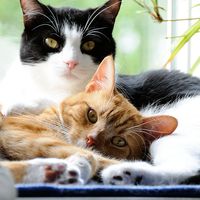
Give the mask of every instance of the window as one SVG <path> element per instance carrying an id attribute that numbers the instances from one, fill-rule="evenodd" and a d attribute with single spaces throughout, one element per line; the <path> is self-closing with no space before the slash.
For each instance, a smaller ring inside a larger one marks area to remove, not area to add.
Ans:
<path id="1" fill-rule="evenodd" d="M 144 10 L 132 0 L 123 0 L 122 6 L 118 17 L 117 17 L 114 34 L 117 44 L 117 54 L 116 61 L 119 73 L 133 74 L 150 69 L 155 69 L 162 68 L 170 54 L 170 52 L 180 38 L 189 27 L 198 20 L 188 20 L 172 22 L 167 22 L 159 23 L 152 19 L 149 14 L 143 12 Z M 22 17 L 22 13 L 19 5 L 19 1 L 13 1 L 1 0 L 0 9 L 0 47 L 1 45 L 0 52 L 1 57 L 0 76 L 2 77 L 4 73 L 3 73 L 10 65 L 18 53 L 20 37 L 23 28 Z M 165 10 L 160 10 L 161 14 L 164 19 L 175 19 L 196 18 L 200 18 L 200 6 L 194 6 L 196 5 L 200 5 L 200 0 L 159 0 L 159 5 Z M 200 44 L 200 34 L 196 34 L 188 44 L 181 51 L 173 62 L 167 68 L 180 70 L 187 72 L 200 56 L 199 50 Z M 81 0 L 68 0 L 67 2 L 62 0 L 51 0 L 51 4 L 54 6 L 70 6 L 80 8 L 94 7 L 102 4 L 102 0 L 93 1 L 89 0 L 79 1 Z M 200 76 L 200 67 L 195 70 L 195 74 Z M 49 0 L 40 0 L 44 3 L 49 4 Z M 146 0 L 147 4 L 151 6 L 151 1 Z"/>
<path id="2" fill-rule="evenodd" d="M 169 45 L 172 50 L 177 42 L 176 36 L 179 39 L 183 36 L 186 30 L 199 20 L 200 20 L 200 0 L 174 0 L 176 1 L 169 0 L 168 3 L 168 19 L 181 19 L 174 22 L 168 22 L 168 35 L 170 39 Z M 200 33 L 196 33 L 192 38 L 184 47 L 178 54 L 174 60 L 170 65 L 169 67 L 173 69 L 177 69 L 182 71 L 184 72 L 188 72 L 192 69 L 191 68 L 200 57 Z M 194 71 L 194 75 L 200 76 L 200 66 Z M 191 19 L 189 20 L 181 20 L 182 19 Z"/>

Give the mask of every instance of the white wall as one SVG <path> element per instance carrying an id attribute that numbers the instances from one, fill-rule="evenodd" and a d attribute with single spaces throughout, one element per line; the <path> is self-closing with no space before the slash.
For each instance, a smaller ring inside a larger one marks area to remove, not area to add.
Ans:
<path id="1" fill-rule="evenodd" d="M 177 36 L 181 36 L 176 39 L 172 38 L 171 41 L 171 48 L 173 49 L 177 44 L 186 31 L 195 23 L 200 19 L 200 6 L 197 4 L 200 4 L 200 0 L 178 0 L 174 1 L 172 0 L 168 0 L 168 19 L 197 19 L 195 20 L 183 20 L 168 23 L 168 36 L 174 37 Z M 174 60 L 171 65 L 172 68 L 180 70 L 184 72 L 188 72 L 191 67 L 195 62 L 200 55 L 199 53 L 200 41 L 200 35 L 199 33 L 195 35 L 194 35 L 190 41 L 183 47 Z M 200 78 L 200 65 L 195 72 L 194 75 L 199 76 Z"/>
<path id="2" fill-rule="evenodd" d="M 0 37 L 0 80 L 3 77 L 6 71 L 14 61 L 18 55 L 19 44 L 18 43 L 13 41 L 9 38 L 9 39 L 4 37 Z"/>

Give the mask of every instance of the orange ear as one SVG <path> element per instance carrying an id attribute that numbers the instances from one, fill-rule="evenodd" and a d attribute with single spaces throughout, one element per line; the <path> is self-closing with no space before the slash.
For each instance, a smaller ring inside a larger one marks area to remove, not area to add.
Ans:
<path id="1" fill-rule="evenodd" d="M 108 93 L 112 93 L 114 89 L 115 81 L 115 70 L 114 61 L 112 56 L 107 56 L 101 63 L 98 68 L 90 82 L 87 85 L 85 89 L 85 92 L 89 92 L 88 93 L 97 91 L 102 90 L 104 90 L 108 92 Z"/>
<path id="2" fill-rule="evenodd" d="M 163 136 L 172 134 L 177 127 L 178 126 L 178 122 L 177 119 L 171 116 L 165 115 L 161 115 L 163 116 L 158 116 L 148 117 L 143 119 L 143 123 L 142 127 L 145 133 L 145 137 L 148 141 L 152 142 L 154 140 Z"/>

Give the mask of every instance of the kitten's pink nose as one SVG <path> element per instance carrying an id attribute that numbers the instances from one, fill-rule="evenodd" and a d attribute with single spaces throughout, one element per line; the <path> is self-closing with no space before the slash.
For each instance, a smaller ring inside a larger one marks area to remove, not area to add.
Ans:
<path id="1" fill-rule="evenodd" d="M 69 60 L 71 61 L 64 62 L 66 63 L 68 68 L 69 68 L 70 71 L 74 69 L 78 64 L 78 62 L 74 60 Z"/>
<path id="2" fill-rule="evenodd" d="M 95 139 L 91 136 L 87 136 L 86 141 L 88 147 L 94 146 L 95 144 Z"/>

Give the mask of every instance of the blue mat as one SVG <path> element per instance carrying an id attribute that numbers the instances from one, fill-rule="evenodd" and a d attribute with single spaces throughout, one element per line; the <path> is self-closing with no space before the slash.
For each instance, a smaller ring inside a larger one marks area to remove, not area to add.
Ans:
<path id="1" fill-rule="evenodd" d="M 187 185 L 165 186 L 117 186 L 97 185 L 75 186 L 52 185 L 50 184 L 17 184 L 16 187 L 18 191 L 18 196 L 21 197 L 200 197 L 200 185 Z"/>

